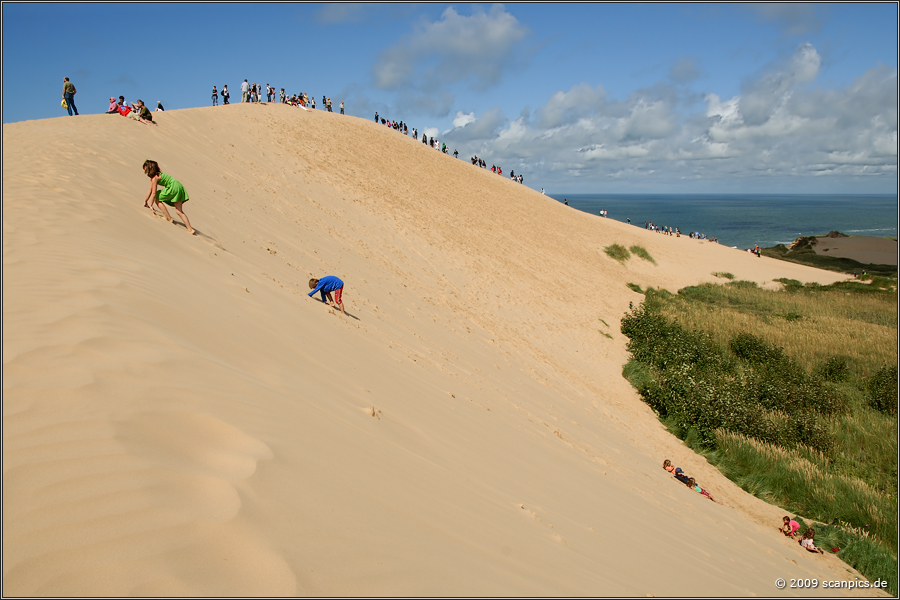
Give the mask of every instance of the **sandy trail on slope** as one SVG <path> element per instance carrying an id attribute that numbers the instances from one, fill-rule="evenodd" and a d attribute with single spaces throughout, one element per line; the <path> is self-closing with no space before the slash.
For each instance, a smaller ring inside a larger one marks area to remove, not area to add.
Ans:
<path id="1" fill-rule="evenodd" d="M 583 213 L 366 120 L 278 105 L 237 105 L 156 113 L 158 128 L 103 114 L 3 125 L 4 595 L 821 595 L 825 590 L 776 590 L 776 578 L 853 578 L 837 557 L 809 555 L 777 533 L 783 511 L 747 495 L 667 432 L 620 374 L 628 355 L 618 322 L 638 296 L 626 283 L 677 290 L 725 272 L 766 285 L 781 277 L 828 284 L 842 276 L 686 238 L 672 238 Z M 148 157 L 185 185 L 192 199 L 184 206 L 198 237 L 140 207 L 149 183 L 140 166 Z M 307 279 L 330 273 L 345 280 L 346 319 L 308 296 Z M 671 458 L 727 505 L 717 506 L 677 483 L 661 469 L 662 459 Z M 657 265 L 633 257 L 622 265 L 602 252 L 611 243 L 645 246 Z"/>

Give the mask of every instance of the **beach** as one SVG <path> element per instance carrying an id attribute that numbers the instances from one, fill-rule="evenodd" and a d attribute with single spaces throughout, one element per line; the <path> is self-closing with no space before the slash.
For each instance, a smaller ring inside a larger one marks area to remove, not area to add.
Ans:
<path id="1" fill-rule="evenodd" d="M 113 115 L 85 115 L 3 125 L 3 488 L 3 593 L 7 596 L 648 596 L 758 596 L 887 595 L 874 589 L 776 589 L 776 579 L 852 580 L 857 574 L 835 556 L 810 555 L 777 531 L 786 512 L 744 492 L 667 431 L 621 374 L 628 355 L 618 322 L 641 298 L 627 284 L 669 289 L 717 281 L 717 271 L 770 287 L 779 277 L 828 285 L 847 276 L 741 252 L 711 242 L 665 236 L 575 209 L 364 119 L 279 105 L 236 104 L 154 113 L 158 128 Z M 184 185 L 191 197 L 184 207 L 198 236 L 142 207 L 149 183 L 140 166 L 149 158 Z M 340 276 L 347 316 L 308 296 L 310 277 Z M 684 488 L 661 468 L 668 457 L 725 503 L 721 507 Z M 603 251 L 610 244 L 641 245 L 656 260 L 616 262 Z M 828 254 L 849 251 L 839 238 Z"/>
<path id="2" fill-rule="evenodd" d="M 863 236 L 839 237 L 817 236 L 817 242 L 813 247 L 814 251 L 819 255 L 843 258 L 848 258 L 864 264 L 877 264 L 898 266 L 898 249 L 896 239 Z"/>

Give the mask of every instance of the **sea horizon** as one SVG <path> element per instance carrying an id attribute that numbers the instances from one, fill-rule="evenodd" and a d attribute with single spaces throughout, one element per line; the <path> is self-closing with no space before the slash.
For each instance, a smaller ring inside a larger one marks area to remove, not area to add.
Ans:
<path id="1" fill-rule="evenodd" d="M 547 195 L 561 202 L 567 200 L 570 207 L 596 216 L 604 209 L 609 218 L 641 227 L 651 222 L 655 225 L 680 229 L 683 236 L 696 231 L 718 240 L 720 244 L 743 249 L 755 246 L 768 247 L 790 243 L 802 236 L 824 235 L 836 230 L 844 234 L 897 238 L 897 194 L 790 194 L 768 193 L 740 194 L 735 193 L 609 194 L 574 193 L 564 194 L 547 192 Z"/>

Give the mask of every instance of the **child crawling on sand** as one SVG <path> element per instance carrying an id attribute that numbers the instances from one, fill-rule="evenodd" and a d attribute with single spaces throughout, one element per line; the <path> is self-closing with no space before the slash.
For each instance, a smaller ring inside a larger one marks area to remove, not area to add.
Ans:
<path id="1" fill-rule="evenodd" d="M 343 281 L 334 276 L 327 276 L 320 279 L 313 278 L 309 280 L 309 286 L 312 291 L 308 294 L 311 298 L 316 292 L 320 292 L 323 303 L 327 301 L 333 307 L 339 305 L 343 315 L 347 315 L 346 314 L 342 300 Z M 334 300 L 332 300 L 331 292 L 334 292 Z"/>
<path id="2" fill-rule="evenodd" d="M 173 221 L 165 205 L 173 206 L 176 212 L 183 222 L 188 232 L 195 236 L 196 233 L 183 210 L 183 203 L 189 200 L 188 194 L 182 184 L 170 176 L 161 172 L 159 165 L 156 161 L 146 160 L 143 165 L 144 172 L 150 179 L 150 188 L 143 205 L 156 212 L 154 207 L 159 208 L 162 214 L 169 223 Z"/>
<path id="3" fill-rule="evenodd" d="M 790 537 L 794 537 L 798 532 L 800 527 L 799 523 L 793 520 L 788 516 L 783 516 L 783 525 L 781 529 L 784 535 Z"/>

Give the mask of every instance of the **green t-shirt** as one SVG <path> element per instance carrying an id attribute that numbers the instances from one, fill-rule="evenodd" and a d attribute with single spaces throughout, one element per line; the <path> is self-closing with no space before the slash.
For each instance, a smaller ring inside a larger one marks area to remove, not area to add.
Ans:
<path id="1" fill-rule="evenodd" d="M 70 82 L 65 82 L 64 85 L 63 92 L 64 94 L 69 93 L 74 94 L 76 91 L 74 84 Z"/>

